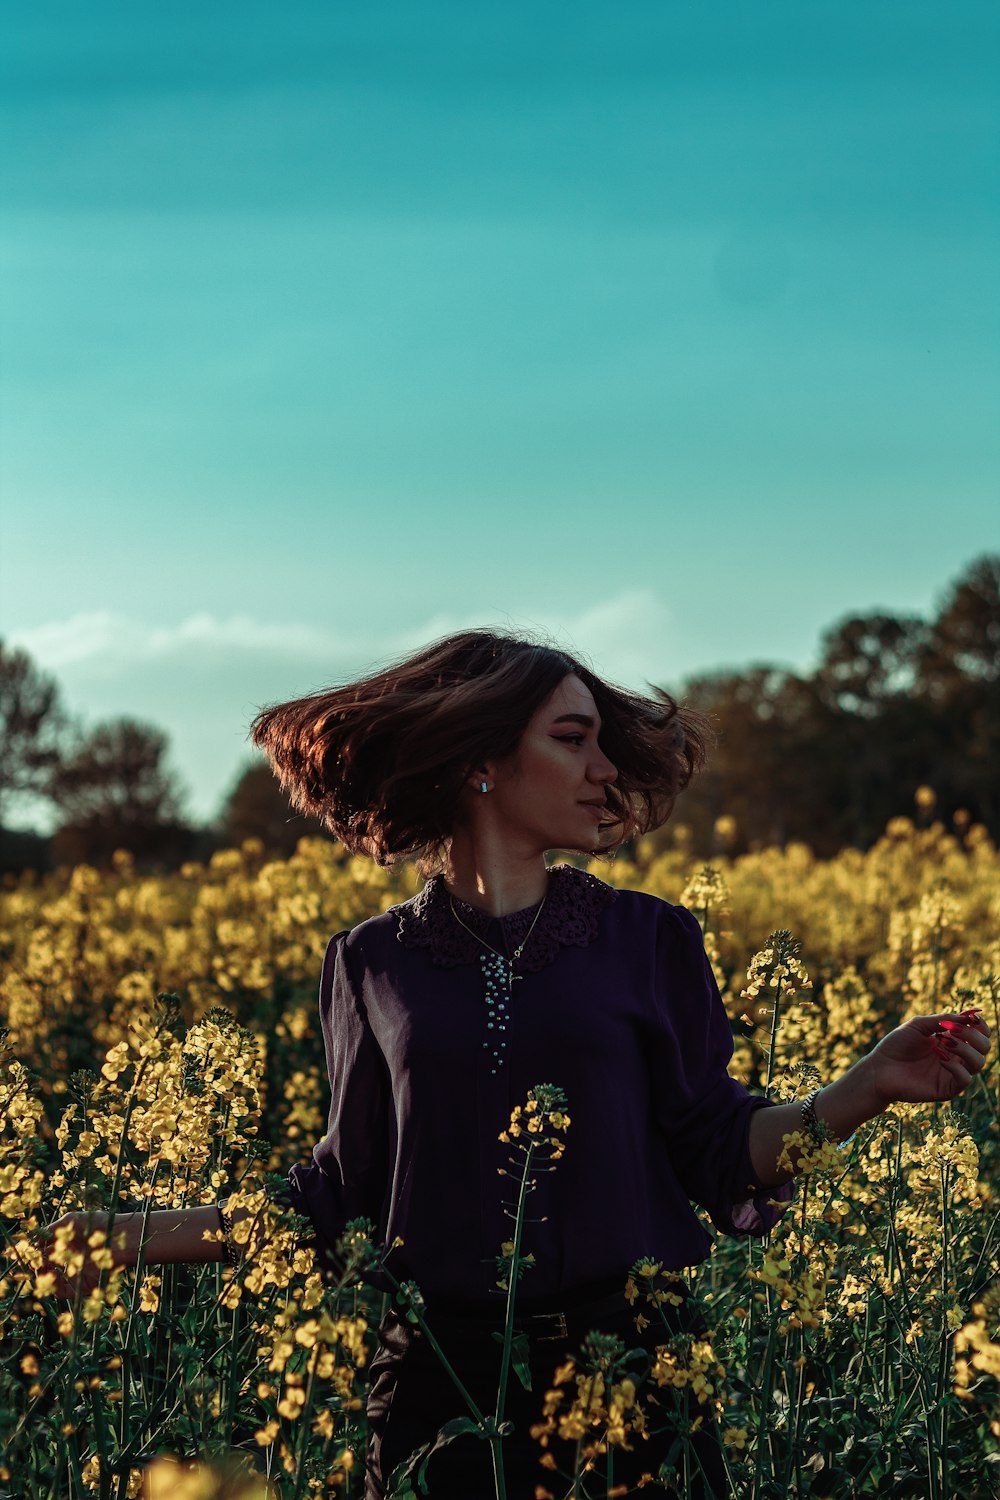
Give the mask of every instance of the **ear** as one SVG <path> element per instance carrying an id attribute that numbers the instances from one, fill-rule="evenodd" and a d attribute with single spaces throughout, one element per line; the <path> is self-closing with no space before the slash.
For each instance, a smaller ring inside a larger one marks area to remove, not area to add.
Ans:
<path id="1" fill-rule="evenodd" d="M 485 762 L 473 768 L 469 773 L 466 779 L 468 785 L 476 796 L 481 796 L 483 783 L 487 788 L 487 792 L 492 791 L 496 784 L 496 765 L 492 762 Z"/>

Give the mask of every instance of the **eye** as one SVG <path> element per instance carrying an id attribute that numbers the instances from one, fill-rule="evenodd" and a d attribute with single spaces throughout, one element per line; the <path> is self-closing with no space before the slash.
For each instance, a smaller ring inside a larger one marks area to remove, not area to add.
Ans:
<path id="1" fill-rule="evenodd" d="M 585 737 L 581 734 L 573 734 L 569 735 L 556 737 L 560 742 L 581 745 L 584 741 Z"/>

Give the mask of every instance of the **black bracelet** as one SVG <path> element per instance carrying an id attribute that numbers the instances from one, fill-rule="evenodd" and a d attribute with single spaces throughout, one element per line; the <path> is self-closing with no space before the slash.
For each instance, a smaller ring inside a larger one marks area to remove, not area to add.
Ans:
<path id="1" fill-rule="evenodd" d="M 829 1127 L 818 1119 L 815 1110 L 815 1102 L 822 1088 L 816 1088 L 801 1102 L 801 1114 L 803 1123 L 815 1145 L 821 1145 L 830 1139 Z"/>
<path id="2" fill-rule="evenodd" d="M 217 1210 L 224 1237 L 225 1259 L 234 1270 L 239 1268 L 242 1260 L 233 1238 L 233 1224 L 231 1216 L 224 1211 L 221 1204 L 216 1204 Z"/>

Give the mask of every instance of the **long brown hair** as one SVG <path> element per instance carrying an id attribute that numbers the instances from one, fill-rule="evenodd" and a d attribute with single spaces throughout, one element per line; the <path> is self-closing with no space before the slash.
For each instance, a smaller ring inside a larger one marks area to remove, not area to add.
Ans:
<path id="1" fill-rule="evenodd" d="M 252 722 L 251 740 L 265 752 L 295 807 L 319 820 L 353 852 L 366 854 L 382 865 L 413 856 L 425 876 L 441 865 L 466 780 L 484 760 L 502 760 L 514 753 L 530 718 L 568 674 L 575 673 L 591 691 L 601 718 L 600 745 L 619 773 L 606 793 L 611 815 L 598 855 L 612 855 L 625 840 L 665 823 L 681 790 L 705 763 L 712 730 L 704 715 L 680 705 L 661 688 L 648 698 L 602 680 L 581 661 L 548 643 L 481 629 L 452 634 L 360 680 L 262 710 Z"/>

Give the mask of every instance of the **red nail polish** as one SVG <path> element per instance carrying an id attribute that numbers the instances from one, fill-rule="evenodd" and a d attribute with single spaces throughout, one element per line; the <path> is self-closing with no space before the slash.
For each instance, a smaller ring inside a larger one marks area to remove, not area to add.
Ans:
<path id="1" fill-rule="evenodd" d="M 948 1019 L 943 1019 L 939 1024 L 939 1028 L 942 1032 L 959 1031 L 963 1030 L 966 1024 L 965 1020 L 955 1021 Z"/>

